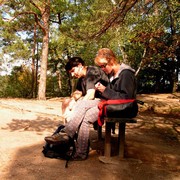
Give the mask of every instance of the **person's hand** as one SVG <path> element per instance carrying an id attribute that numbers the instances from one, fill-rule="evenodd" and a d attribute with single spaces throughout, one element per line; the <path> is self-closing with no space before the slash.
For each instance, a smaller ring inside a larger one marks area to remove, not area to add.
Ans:
<path id="1" fill-rule="evenodd" d="M 73 98 L 70 102 L 68 107 L 70 111 L 74 108 L 73 107 L 76 103 L 76 102 Z"/>
<path id="2" fill-rule="evenodd" d="M 75 100 L 70 98 L 68 98 L 64 99 L 64 101 L 62 103 L 62 114 L 65 114 L 66 111 L 71 111 L 76 102 Z"/>
<path id="3" fill-rule="evenodd" d="M 68 100 L 64 101 L 62 107 L 63 107 L 62 109 L 63 117 L 67 120 L 70 116 L 71 118 L 71 116 L 73 109 L 73 108 L 76 103 L 77 102 L 73 99 L 66 99 Z"/>
<path id="4" fill-rule="evenodd" d="M 62 102 L 62 114 L 64 114 L 66 110 L 67 108 L 68 110 L 68 107 L 71 101 L 71 98 L 69 97 L 67 98 L 65 98 Z"/>
<path id="5" fill-rule="evenodd" d="M 106 87 L 99 82 L 95 84 L 96 91 L 97 90 L 101 92 L 101 93 L 104 92 L 104 91 Z"/>
<path id="6" fill-rule="evenodd" d="M 82 97 L 82 92 L 77 90 L 71 94 L 71 97 L 75 99 L 76 101 Z"/>

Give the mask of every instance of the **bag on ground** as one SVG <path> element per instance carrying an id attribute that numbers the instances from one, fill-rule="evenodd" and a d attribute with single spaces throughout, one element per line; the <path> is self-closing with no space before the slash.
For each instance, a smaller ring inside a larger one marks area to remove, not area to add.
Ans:
<path id="1" fill-rule="evenodd" d="M 42 153 L 43 153 L 45 157 L 50 158 L 55 158 L 60 159 L 67 160 L 67 162 L 68 162 L 74 153 L 75 151 L 75 139 L 71 138 L 70 139 L 68 142 L 65 142 L 57 145 L 46 143 L 43 147 Z M 55 132 L 53 134 L 59 133 L 62 128 L 64 128 L 64 125 L 59 125 Z M 67 168 L 67 164 L 66 162 L 66 166 Z"/>

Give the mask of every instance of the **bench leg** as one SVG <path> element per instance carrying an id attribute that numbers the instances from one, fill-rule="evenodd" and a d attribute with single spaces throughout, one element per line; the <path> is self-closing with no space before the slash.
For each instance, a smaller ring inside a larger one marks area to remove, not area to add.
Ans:
<path id="1" fill-rule="evenodd" d="M 111 156 L 111 123 L 107 122 L 105 124 L 105 143 L 104 156 L 109 157 Z"/>
<path id="2" fill-rule="evenodd" d="M 102 126 L 99 126 L 98 124 L 98 139 L 99 141 L 102 140 Z"/>
<path id="3" fill-rule="evenodd" d="M 126 123 L 119 123 L 119 129 L 118 142 L 119 156 L 120 158 L 124 158 L 124 153 L 125 139 L 125 129 Z"/>

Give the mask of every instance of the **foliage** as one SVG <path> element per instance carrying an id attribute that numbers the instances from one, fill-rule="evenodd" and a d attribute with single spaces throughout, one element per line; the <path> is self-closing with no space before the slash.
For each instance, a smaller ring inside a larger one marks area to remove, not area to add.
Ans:
<path id="1" fill-rule="evenodd" d="M 60 89 L 59 86 L 57 76 L 47 76 L 47 94 L 46 92 L 47 97 L 62 97 L 69 96 L 70 94 L 70 90 L 68 85 L 67 87 L 68 83 L 67 81 L 69 80 L 66 78 L 65 77 L 63 82 L 62 80 L 62 84 Z"/>
<path id="2" fill-rule="evenodd" d="M 62 0 L 51 0 L 48 7 L 50 15 L 48 23 L 49 23 L 48 61 L 42 67 L 43 43 L 43 37 L 45 32 L 43 26 L 43 15 L 41 11 L 47 1 L 45 0 L 32 1 L 34 0 L 23 1 L 25 0 L 15 1 L 3 1 L 4 3 L 0 9 L 1 13 L 0 22 L 1 41 L 0 45 L 2 50 L 1 57 L 3 57 L 3 53 L 10 55 L 12 61 L 22 59 L 26 62 L 31 61 L 33 56 L 41 69 L 47 69 L 46 78 L 40 80 L 46 83 L 46 96 L 65 96 L 71 93 L 70 81 L 64 67 L 69 57 L 76 56 L 81 56 L 85 61 L 87 65 L 93 65 L 95 56 L 98 49 L 102 47 L 107 47 L 112 49 L 117 55 L 120 61 L 124 62 L 131 65 L 135 69 L 139 84 L 138 92 L 172 92 L 174 85 L 178 83 L 178 75 L 180 71 L 179 67 L 179 16 L 178 12 L 179 8 L 179 4 L 178 0 L 143 0 L 139 1 L 135 0 L 121 0 L 117 1 L 91 0 L 82 1 L 78 0 L 74 1 Z M 32 47 L 36 47 L 34 55 L 32 52 Z M 12 21 L 6 20 L 15 17 Z M 35 38 L 35 31 L 37 37 Z"/>
<path id="3" fill-rule="evenodd" d="M 23 66 L 15 66 L 13 70 L 11 75 L 3 76 L 1 76 L 1 79 L 3 86 L 1 86 L 0 91 L 0 96 L 3 97 L 18 97 L 29 98 L 31 94 L 31 73 L 29 69 L 27 67 Z"/>

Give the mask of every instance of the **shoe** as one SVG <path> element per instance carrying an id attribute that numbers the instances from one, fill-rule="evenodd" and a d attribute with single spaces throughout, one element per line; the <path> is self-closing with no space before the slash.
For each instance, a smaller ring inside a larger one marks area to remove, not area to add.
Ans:
<path id="1" fill-rule="evenodd" d="M 48 136 L 44 138 L 47 143 L 51 144 L 55 144 L 55 145 L 59 144 L 66 143 L 70 140 L 70 138 L 67 133 L 63 132 L 59 131 L 61 132 L 55 134 L 51 136 Z"/>

